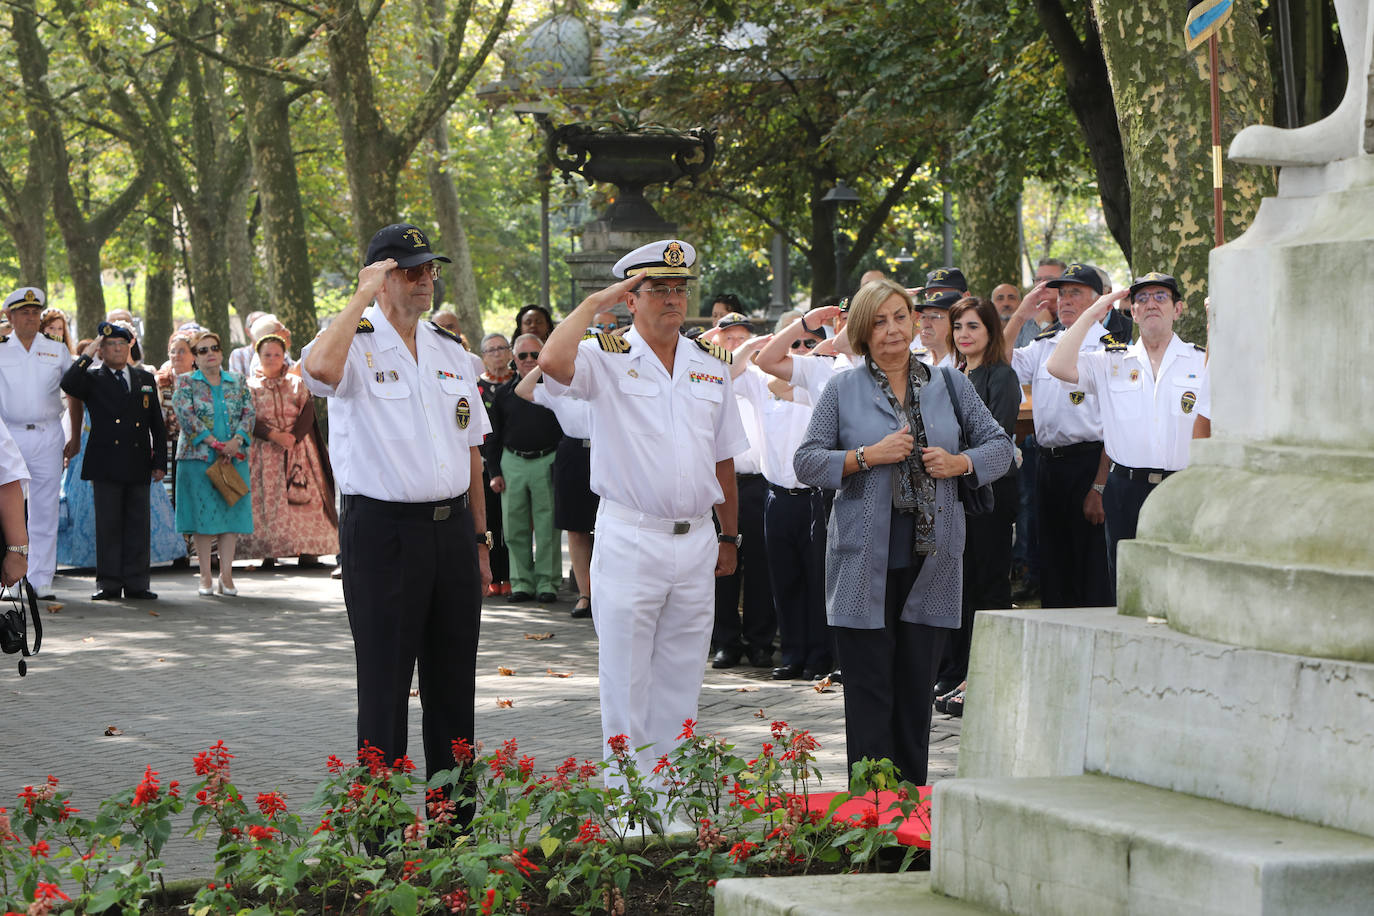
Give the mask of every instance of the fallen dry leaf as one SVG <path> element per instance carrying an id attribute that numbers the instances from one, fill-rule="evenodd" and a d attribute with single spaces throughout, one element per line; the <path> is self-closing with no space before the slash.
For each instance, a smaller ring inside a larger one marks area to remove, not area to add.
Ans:
<path id="1" fill-rule="evenodd" d="M 831 678 L 827 676 L 814 684 L 813 689 L 818 693 L 827 693 L 831 691 L 829 689 L 832 685 Z"/>
<path id="2" fill-rule="evenodd" d="M 155 611 L 149 610 L 148 613 L 150 616 L 159 617 L 160 615 L 159 613 Z"/>
<path id="3" fill-rule="evenodd" d="M 766 717 L 764 710 L 760 708 L 753 714 L 754 718 L 762 719 Z"/>
<path id="4" fill-rule="evenodd" d="M 165 658 L 163 657 L 158 657 L 156 662 L 165 662 Z"/>
<path id="5" fill-rule="evenodd" d="M 571 676 L 573 672 L 556 672 L 552 669 L 548 668 L 545 675 L 558 678 L 567 678 Z"/>
<path id="6" fill-rule="evenodd" d="M 53 603 L 46 606 L 47 611 L 50 613 L 59 613 L 64 607 L 64 605 L 59 603 Z"/>
<path id="7" fill-rule="evenodd" d="M 496 704 L 499 708 L 508 708 L 513 707 L 513 699 L 501 698 L 497 697 Z"/>
<path id="8" fill-rule="evenodd" d="M 498 674 L 501 676 L 512 676 L 516 673 L 514 669 L 504 666 L 498 666 Z"/>
<path id="9" fill-rule="evenodd" d="M 550 632 L 546 633 L 524 633 L 524 639 L 541 641 L 553 638 L 554 634 L 555 633 Z"/>
<path id="10" fill-rule="evenodd" d="M 744 693 L 751 692 L 756 692 L 761 688 L 755 687 L 741 687 L 736 689 L 736 692 Z"/>
<path id="11" fill-rule="evenodd" d="M 117 736 L 122 735 L 122 730 L 113 725 L 105 727 L 104 734 L 106 736 Z"/>
<path id="12" fill-rule="evenodd" d="M 92 643 L 95 641 L 95 637 L 89 636 L 82 639 L 82 643 Z"/>

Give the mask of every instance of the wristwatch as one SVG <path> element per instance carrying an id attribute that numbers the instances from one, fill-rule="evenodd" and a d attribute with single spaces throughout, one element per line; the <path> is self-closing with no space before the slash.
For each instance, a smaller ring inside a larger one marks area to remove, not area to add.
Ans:
<path id="1" fill-rule="evenodd" d="M 721 533 L 717 533 L 718 542 L 723 544 L 727 543 L 735 545 L 737 548 L 741 546 L 743 541 L 742 534 L 733 535 L 733 536 Z"/>
<path id="2" fill-rule="evenodd" d="M 27 557 L 29 554 L 29 545 L 9 545 L 5 548 L 7 552 L 14 552 Z"/>
<path id="3" fill-rule="evenodd" d="M 1100 495 L 1104 493 L 1105 488 L 1105 484 L 1092 483 L 1092 489 Z"/>
<path id="4" fill-rule="evenodd" d="M 486 546 L 489 550 L 494 548 L 494 539 L 491 531 L 489 530 L 480 533 L 476 533 L 475 538 L 476 544 L 480 546 Z"/>

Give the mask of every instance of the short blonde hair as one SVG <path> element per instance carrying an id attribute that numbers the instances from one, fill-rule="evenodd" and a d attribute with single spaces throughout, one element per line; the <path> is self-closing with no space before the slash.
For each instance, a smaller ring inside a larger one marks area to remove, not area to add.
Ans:
<path id="1" fill-rule="evenodd" d="M 899 296 L 905 303 L 910 313 L 916 311 L 913 301 L 905 288 L 890 279 L 884 278 L 867 282 L 851 299 L 847 314 L 848 320 L 845 330 L 854 353 L 859 356 L 867 356 L 869 352 L 868 343 L 879 307 L 893 295 Z"/>

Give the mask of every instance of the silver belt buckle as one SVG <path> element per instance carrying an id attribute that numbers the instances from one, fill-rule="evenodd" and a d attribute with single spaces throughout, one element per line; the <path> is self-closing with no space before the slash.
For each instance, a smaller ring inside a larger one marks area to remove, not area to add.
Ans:
<path id="1" fill-rule="evenodd" d="M 681 521 L 673 523 L 672 535 L 681 535 L 689 533 L 691 528 L 691 523 Z"/>
<path id="2" fill-rule="evenodd" d="M 447 505 L 443 505 L 441 506 L 436 506 L 433 511 L 433 521 L 443 521 L 449 518 L 451 513 L 451 506 Z"/>
<path id="3" fill-rule="evenodd" d="M 1147 477 L 1148 482 L 1153 485 L 1161 483 L 1164 478 L 1164 475 L 1160 473 L 1150 473 Z"/>

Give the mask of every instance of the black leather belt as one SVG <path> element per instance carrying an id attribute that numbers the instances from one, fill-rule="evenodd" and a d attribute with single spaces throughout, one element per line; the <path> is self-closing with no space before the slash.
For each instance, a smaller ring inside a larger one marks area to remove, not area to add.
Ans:
<path id="1" fill-rule="evenodd" d="M 1125 477 L 1129 480 L 1145 479 L 1149 484 L 1159 484 L 1164 479 L 1176 472 L 1168 470 L 1153 468 L 1132 468 L 1112 462 L 1109 467 L 1109 472 L 1114 475 Z"/>
<path id="2" fill-rule="evenodd" d="M 737 472 L 736 474 L 737 480 L 743 480 L 748 481 L 762 479 L 763 475 L 760 473 L 745 473 Z"/>
<path id="3" fill-rule="evenodd" d="M 557 445 L 555 444 L 544 449 L 528 451 L 524 451 L 508 447 L 504 449 L 517 457 L 528 460 L 532 460 L 544 457 L 556 451 Z"/>
<path id="4" fill-rule="evenodd" d="M 394 518 L 417 519 L 436 521 L 445 521 L 456 511 L 466 510 L 470 502 L 468 492 L 447 500 L 423 503 L 409 503 L 385 501 L 357 494 L 343 494 L 342 499 L 343 506 L 347 508 L 351 505 Z"/>
<path id="5" fill-rule="evenodd" d="M 769 483 L 769 489 L 776 494 L 794 496 L 811 496 L 820 492 L 819 488 L 786 488 L 775 484 Z"/>
<path id="6" fill-rule="evenodd" d="M 1040 457 L 1057 458 L 1066 457 L 1086 453 L 1092 451 L 1100 451 L 1103 446 L 1101 441 L 1073 443 L 1065 446 L 1052 447 L 1042 445 L 1038 446 Z"/>

